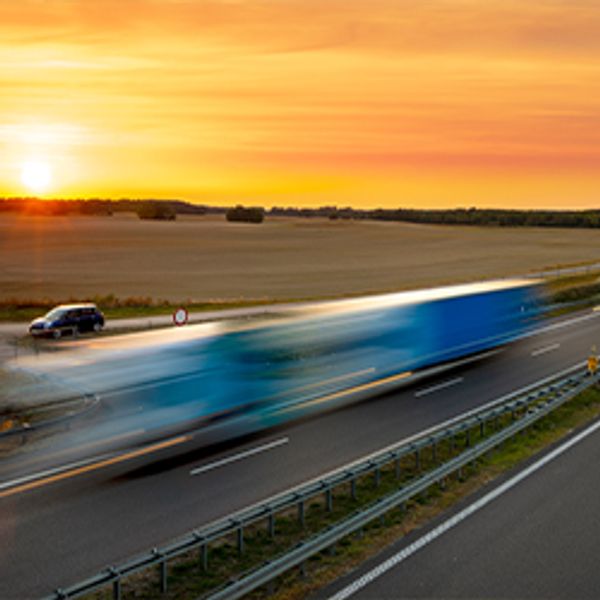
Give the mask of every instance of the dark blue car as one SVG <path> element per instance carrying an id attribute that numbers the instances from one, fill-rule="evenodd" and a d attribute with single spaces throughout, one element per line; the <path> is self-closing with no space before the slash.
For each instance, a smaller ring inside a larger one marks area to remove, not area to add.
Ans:
<path id="1" fill-rule="evenodd" d="M 36 319 L 30 324 L 29 331 L 32 336 L 51 336 L 57 339 L 64 335 L 69 333 L 74 335 L 78 333 L 89 332 L 93 331 L 98 332 L 104 327 L 104 317 L 100 310 L 93 304 L 88 303 L 84 304 L 61 305 L 54 308 L 44 316 Z"/>

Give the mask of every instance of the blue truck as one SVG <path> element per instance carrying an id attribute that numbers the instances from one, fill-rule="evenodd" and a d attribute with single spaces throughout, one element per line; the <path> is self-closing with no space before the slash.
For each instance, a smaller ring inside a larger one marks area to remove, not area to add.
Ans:
<path id="1" fill-rule="evenodd" d="M 368 397 L 411 380 L 411 376 L 435 365 L 448 365 L 519 339 L 535 325 L 538 312 L 538 283 L 526 280 L 503 280 L 381 295 L 319 303 L 299 309 L 288 309 L 278 317 L 244 323 L 214 323 L 123 335 L 88 342 L 74 349 L 20 361 L 19 365 L 56 383 L 62 394 L 88 393 L 96 396 L 105 409 L 84 428 L 72 430 L 70 440 L 117 438 L 131 445 L 187 431 L 194 431 L 201 443 L 211 443 L 286 422 L 295 418 Z M 128 437 L 127 432 L 143 432 Z"/>

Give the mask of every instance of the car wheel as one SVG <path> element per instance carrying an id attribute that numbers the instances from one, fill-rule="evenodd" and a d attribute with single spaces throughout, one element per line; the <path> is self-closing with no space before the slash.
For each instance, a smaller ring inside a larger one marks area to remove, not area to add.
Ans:
<path id="1" fill-rule="evenodd" d="M 97 333 L 99 333 L 102 329 L 102 325 L 99 323 L 94 323 L 93 328 L 93 330 Z"/>
<path id="2" fill-rule="evenodd" d="M 61 330 L 57 329 L 55 329 L 52 333 L 52 335 L 54 339 L 59 339 L 61 336 Z"/>

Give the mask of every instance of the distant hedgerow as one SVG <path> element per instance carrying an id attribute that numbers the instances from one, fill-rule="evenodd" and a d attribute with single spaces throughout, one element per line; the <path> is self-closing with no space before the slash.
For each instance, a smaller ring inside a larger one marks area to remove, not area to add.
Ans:
<path id="1" fill-rule="evenodd" d="M 163 202 L 142 202 L 136 211 L 140 219 L 149 220 L 166 220 L 170 221 L 176 219 L 176 212 L 172 206 Z"/>
<path id="2" fill-rule="evenodd" d="M 226 213 L 226 221 L 233 222 L 262 223 L 266 214 L 262 207 L 246 207 L 239 205 L 235 207 L 229 208 Z"/>

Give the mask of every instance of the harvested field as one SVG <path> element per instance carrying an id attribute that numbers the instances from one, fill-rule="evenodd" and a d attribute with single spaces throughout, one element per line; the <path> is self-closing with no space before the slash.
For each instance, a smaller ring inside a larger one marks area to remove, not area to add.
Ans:
<path id="1" fill-rule="evenodd" d="M 134 215 L 122 214 L 111 217 L 48 217 L 0 216 L 0 300 L 64 299 L 111 295 L 122 297 L 146 297 L 176 301 L 234 301 L 258 299 L 280 300 L 325 297 L 411 288 L 505 276 L 537 270 L 600 260 L 600 231 L 585 229 L 481 228 L 419 225 L 397 223 L 286 219 L 270 219 L 261 225 L 227 223 L 223 217 L 180 217 L 174 222 L 141 221 Z"/>

